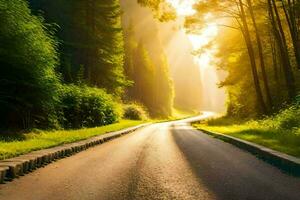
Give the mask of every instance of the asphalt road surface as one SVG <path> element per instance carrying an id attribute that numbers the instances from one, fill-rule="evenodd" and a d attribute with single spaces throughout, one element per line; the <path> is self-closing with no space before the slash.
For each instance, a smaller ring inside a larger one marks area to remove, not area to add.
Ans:
<path id="1" fill-rule="evenodd" d="M 300 178 L 295 177 L 285 174 L 278 169 L 258 159 L 252 155 L 231 145 L 194 130 L 184 120 L 179 122 L 155 124 L 128 135 L 122 137 L 80 153 L 68 158 L 60 160 L 14 181 L 0 186 L 0 200 L 7 200 L 124 200 L 128 199 L 145 200 L 151 199 L 190 200 L 222 199 L 229 200 L 300 200 Z"/>

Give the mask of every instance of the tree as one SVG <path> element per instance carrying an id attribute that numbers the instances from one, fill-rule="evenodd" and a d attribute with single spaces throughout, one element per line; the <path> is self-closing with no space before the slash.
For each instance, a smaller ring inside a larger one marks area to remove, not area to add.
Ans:
<path id="1" fill-rule="evenodd" d="M 9 129 L 10 128 L 24 129 L 31 128 L 35 126 L 41 126 L 48 127 L 57 121 L 55 113 L 55 106 L 58 100 L 58 95 L 59 79 L 55 72 L 55 68 L 58 62 L 56 50 L 56 42 L 53 38 L 52 34 L 43 23 L 43 19 L 32 15 L 26 2 L 22 0 L 0 0 L 0 58 L 0 123 L 1 128 Z"/>
<path id="2" fill-rule="evenodd" d="M 257 97 L 258 103 L 264 114 L 267 112 L 267 108 L 263 98 L 263 94 L 262 93 L 258 75 L 256 63 L 255 59 L 255 55 L 253 45 L 251 39 L 250 33 L 247 20 L 243 2 L 242 0 L 239 0 L 239 5 L 241 18 L 242 24 L 241 28 L 244 38 L 248 51 L 248 53 L 250 60 L 252 72 L 253 80 Z"/>
<path id="3" fill-rule="evenodd" d="M 231 23 L 235 22 L 237 26 L 233 25 L 224 25 L 222 26 L 232 28 L 241 32 L 246 46 L 250 64 L 251 69 L 251 73 L 253 80 L 253 86 L 255 90 L 257 102 L 257 105 L 261 113 L 266 114 L 268 109 L 267 110 L 267 105 L 265 102 L 260 81 L 255 52 L 254 45 L 251 35 L 251 26 L 248 19 L 247 12 L 244 2 L 241 0 L 226 2 L 215 0 L 211 2 L 201 2 L 197 5 L 198 13 L 201 13 L 201 18 L 200 20 L 197 14 L 194 20 L 192 16 L 186 23 L 188 27 L 193 29 L 195 23 L 196 24 L 203 23 L 203 20 L 205 13 L 210 12 L 214 13 L 218 17 L 222 18 L 227 17 L 232 18 Z M 264 65 L 264 60 L 260 58 L 261 64 L 261 68 L 263 72 L 264 78 L 265 87 L 267 95 L 268 102 L 271 103 L 271 99 Z M 260 38 L 257 31 L 256 36 L 258 47 L 261 47 Z M 262 49 L 260 49 L 260 54 L 262 57 Z M 252 21 L 255 22 L 252 17 Z M 248 0 L 248 4 L 250 3 Z"/>
<path id="4" fill-rule="evenodd" d="M 173 82 L 170 78 L 169 71 L 169 67 L 167 59 L 165 55 L 161 55 L 162 64 L 157 68 L 155 76 L 155 98 L 156 96 L 154 103 L 155 108 L 156 116 L 162 116 L 167 117 L 172 115 L 173 101 L 174 97 L 174 93 Z"/>
<path id="5" fill-rule="evenodd" d="M 290 39 L 287 34 L 296 29 L 289 26 L 294 21 L 298 21 L 296 16 L 292 20 L 288 18 L 296 12 L 295 6 L 291 6 L 293 12 L 290 14 L 288 8 L 289 0 L 280 8 L 275 0 L 269 0 L 265 2 L 250 0 L 245 0 L 225 1 L 215 0 L 207 2 L 200 1 L 196 6 L 198 13 L 194 16 L 187 18 L 186 23 L 187 27 L 192 31 L 197 31 L 197 29 L 202 27 L 205 22 L 204 18 L 207 13 L 211 13 L 214 17 L 210 17 L 223 29 L 228 28 L 239 31 L 243 38 L 249 58 L 249 65 L 240 66 L 240 68 L 250 66 L 252 70 L 253 86 L 255 90 L 256 97 L 260 112 L 264 114 L 273 112 L 285 102 L 291 102 L 295 99 L 297 83 L 294 76 L 298 73 L 293 70 L 293 57 L 288 53 L 297 49 L 295 43 L 295 38 L 292 34 Z M 228 87 L 231 99 L 240 99 L 236 96 L 244 95 L 240 88 L 248 89 L 247 85 L 232 79 L 240 79 L 237 77 L 234 78 L 229 75 L 229 79 L 224 81 L 221 85 Z M 243 54 L 239 54 L 236 64 L 240 63 L 244 63 L 241 59 Z M 241 48 L 238 42 L 233 48 L 242 49 L 239 51 L 244 51 L 243 47 Z M 281 77 L 283 77 L 286 89 L 281 87 Z M 233 82 L 240 87 L 230 87 Z M 229 73 L 236 73 L 236 70 L 232 71 L 226 68 Z M 294 52 L 295 56 L 295 60 L 297 60 L 296 52 Z M 288 93 L 286 98 L 285 89 Z M 239 104 L 246 104 L 246 101 Z M 222 57 L 227 55 L 223 53 Z M 274 76 L 269 75 L 271 72 Z M 225 44 L 228 46 L 228 42 Z M 238 55 L 237 51 L 235 54 Z M 238 90 L 239 92 L 233 91 Z"/>
<path id="6" fill-rule="evenodd" d="M 135 28 L 131 22 L 125 32 L 125 48 L 126 52 L 125 61 L 125 72 L 129 80 L 132 80 L 132 85 L 127 90 L 125 99 L 128 101 L 137 101 L 145 106 L 148 110 L 151 116 L 156 117 L 169 117 L 172 113 L 173 101 L 174 97 L 173 92 L 173 84 L 170 79 L 169 70 L 169 65 L 165 55 L 160 51 L 162 50 L 156 42 L 153 42 L 157 40 L 152 40 L 152 46 L 147 43 L 150 38 L 147 37 L 139 42 L 136 42 Z"/>
<path id="7" fill-rule="evenodd" d="M 295 98 L 296 94 L 295 81 L 294 76 L 291 65 L 286 38 L 285 33 L 283 29 L 281 18 L 275 0 L 268 0 L 268 5 L 270 16 L 271 25 L 272 25 L 276 41 L 279 48 L 285 78 L 286 84 L 288 91 L 289 99 L 290 101 Z"/>
<path id="8" fill-rule="evenodd" d="M 266 95 L 267 105 L 270 105 L 268 106 L 273 107 L 273 103 L 272 100 L 271 95 L 268 78 L 267 76 L 265 63 L 263 50 L 261 37 L 258 28 L 256 20 L 256 17 L 254 13 L 252 2 L 252 0 L 247 0 L 247 3 L 250 15 L 252 20 L 256 38 L 257 45 L 258 47 L 258 51 L 260 63 L 262 73 L 263 81 L 265 89 Z"/>
<path id="9" fill-rule="evenodd" d="M 171 7 L 170 3 L 164 0 L 137 0 L 138 3 L 143 6 L 148 7 L 152 10 L 153 13 L 155 18 L 156 18 L 162 22 L 173 20 L 176 18 L 176 12 L 172 6 Z"/>
<path id="10" fill-rule="evenodd" d="M 87 84 L 107 89 L 110 93 L 114 93 L 120 96 L 127 83 L 123 72 L 124 56 L 123 31 L 121 25 L 121 10 L 119 0 L 80 0 L 76 1 L 60 0 L 46 1 L 48 0 L 30 0 L 33 9 L 37 10 L 41 10 L 48 23 L 55 23 L 59 25 L 58 37 L 61 41 L 60 50 L 62 51 L 61 56 L 61 64 L 60 68 L 66 82 L 75 82 L 79 71 L 83 66 L 84 70 L 84 76 Z"/>
<path id="11" fill-rule="evenodd" d="M 288 26 L 292 41 L 294 53 L 296 60 L 297 65 L 300 70 L 300 23 L 299 25 L 300 19 L 300 4 L 298 1 L 294 0 L 279 0 L 281 1 L 284 12 L 288 25 Z"/>
<path id="12" fill-rule="evenodd" d="M 151 114 L 155 113 L 154 112 L 155 106 L 155 89 L 156 89 L 153 84 L 154 84 L 155 80 L 155 70 L 154 65 L 150 59 L 149 55 L 147 51 L 144 47 L 141 41 L 135 51 L 134 58 L 134 64 L 133 75 L 132 79 L 134 83 L 132 88 L 133 92 L 132 91 L 133 96 L 131 98 L 140 102 L 146 106 Z"/>
<path id="13" fill-rule="evenodd" d="M 253 115 L 269 114 L 278 110 L 288 103 L 292 103 L 295 99 L 296 95 L 299 91 L 299 71 L 295 68 L 299 68 L 300 58 L 300 39 L 299 35 L 300 27 L 300 5 L 298 0 L 268 0 L 264 1 L 252 0 L 236 0 L 230 1 L 212 0 L 210 1 L 198 1 L 194 7 L 198 12 L 192 16 L 186 17 L 185 24 L 188 31 L 196 33 L 202 29 L 207 21 L 216 23 L 221 29 L 220 33 L 221 37 L 216 40 L 220 49 L 219 57 L 222 61 L 219 67 L 228 72 L 228 77 L 220 85 L 227 88 L 229 99 L 228 112 L 236 115 L 242 113 L 246 116 Z M 140 0 L 138 1 L 155 10 L 159 10 L 162 5 L 167 2 L 164 0 Z M 251 85 L 247 74 L 251 74 L 252 78 Z M 225 40 L 230 37 L 230 33 L 237 37 Z M 253 106 L 253 103 L 249 101 L 255 101 L 257 106 Z M 248 55 L 248 62 L 246 62 L 246 55 Z M 236 43 L 229 42 L 234 39 Z M 240 43 L 243 39 L 244 44 Z M 244 91 L 252 91 L 247 93 Z M 228 29 L 232 30 L 227 32 Z"/>

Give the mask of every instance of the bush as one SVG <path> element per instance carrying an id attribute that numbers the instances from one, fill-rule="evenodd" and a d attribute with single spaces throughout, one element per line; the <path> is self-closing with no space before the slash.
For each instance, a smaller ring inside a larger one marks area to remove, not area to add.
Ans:
<path id="1" fill-rule="evenodd" d="M 234 118 L 229 117 L 231 116 L 225 116 L 220 118 L 212 119 L 205 121 L 206 124 L 210 126 L 223 126 L 242 125 L 240 124 L 245 125 L 254 129 L 261 129 L 275 131 L 292 131 L 292 132 L 296 130 L 300 131 L 300 106 L 296 105 L 294 105 L 282 110 L 278 113 L 273 116 L 270 116 L 260 120 L 249 120 Z"/>
<path id="2" fill-rule="evenodd" d="M 64 119 L 62 123 L 65 128 L 71 128 L 92 127 L 105 125 L 115 123 L 118 119 L 118 115 L 117 106 L 114 102 L 111 96 L 101 89 L 93 88 L 85 86 L 68 85 L 63 88 L 61 94 L 62 109 L 63 113 Z"/>
<path id="3" fill-rule="evenodd" d="M 7 129 L 17 128 L 18 129 L 26 129 L 34 127 L 48 127 L 52 124 L 56 124 L 57 118 L 54 113 L 56 104 L 58 99 L 58 88 L 60 84 L 59 80 L 55 72 L 55 67 L 57 63 L 56 43 L 51 34 L 46 29 L 42 19 L 31 14 L 31 12 L 25 0 L 0 0 L 0 80 L 0 128 Z"/>
<path id="4" fill-rule="evenodd" d="M 144 107 L 140 106 L 142 105 L 134 104 L 127 104 L 129 105 L 125 105 L 124 109 L 124 113 L 123 116 L 125 119 L 138 120 L 144 120 L 148 118 L 147 116 L 148 116 L 147 112 L 145 111 Z"/>
<path id="5" fill-rule="evenodd" d="M 273 121 L 274 125 L 277 129 L 290 129 L 299 128 L 300 126 L 300 107 L 298 106 L 291 106 L 290 108 L 283 110 L 277 115 L 275 117 L 271 118 L 271 121 Z"/>

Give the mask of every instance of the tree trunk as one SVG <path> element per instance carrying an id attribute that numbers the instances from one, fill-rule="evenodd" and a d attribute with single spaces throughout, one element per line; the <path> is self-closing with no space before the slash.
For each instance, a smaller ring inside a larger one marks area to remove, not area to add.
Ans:
<path id="1" fill-rule="evenodd" d="M 280 17 L 277 7 L 275 3 L 275 0 L 268 0 L 268 4 L 272 26 L 273 26 L 274 35 L 276 39 L 279 49 L 282 62 L 283 69 L 285 77 L 286 84 L 290 101 L 292 101 L 296 95 L 295 81 L 291 66 L 290 59 L 288 52 L 287 44 Z"/>
<path id="2" fill-rule="evenodd" d="M 86 8 L 86 35 L 86 44 L 87 42 L 85 49 L 86 59 L 85 72 L 85 76 L 88 81 L 91 85 L 96 85 L 95 77 L 91 76 L 93 75 L 93 70 L 95 70 L 95 63 L 96 51 L 94 42 L 96 25 L 95 20 L 95 8 L 95 0 L 86 0 L 85 4 Z"/>
<path id="3" fill-rule="evenodd" d="M 85 3 L 85 22 L 86 26 L 85 41 L 88 43 L 86 48 L 83 50 L 85 50 L 84 54 L 85 54 L 85 73 L 85 79 L 86 79 L 89 84 L 91 80 L 91 74 L 90 57 L 91 57 L 90 52 L 89 44 L 90 38 L 90 33 L 89 29 L 91 21 L 91 9 L 90 0 L 86 0 Z"/>
<path id="4" fill-rule="evenodd" d="M 247 21 L 243 3 L 242 0 L 239 0 L 239 4 L 241 17 L 242 23 L 242 31 L 247 48 L 250 61 L 253 79 L 256 93 L 257 97 L 258 105 L 259 106 L 262 113 L 266 114 L 267 112 L 266 104 L 265 104 L 259 80 L 257 69 L 254 50 L 249 31 L 248 23 Z"/>
<path id="5" fill-rule="evenodd" d="M 291 36 L 293 47 L 294 52 L 296 60 L 297 66 L 300 70 L 300 42 L 298 29 L 297 24 L 296 17 L 294 9 L 295 3 L 290 0 L 287 0 L 288 4 L 286 5 L 284 2 L 284 0 L 281 0 L 282 4 L 286 19 L 288 23 L 289 31 Z"/>
<path id="6" fill-rule="evenodd" d="M 247 0 L 248 6 L 253 24 L 255 32 L 257 43 L 259 56 L 261 68 L 263 80 L 266 96 L 267 103 L 272 109 L 273 105 L 269 84 L 269 83 L 266 71 L 265 63 L 264 59 L 262 43 L 259 31 L 257 25 L 255 17 L 251 0 Z"/>
<path id="7" fill-rule="evenodd" d="M 274 79 L 276 83 L 277 86 L 279 86 L 279 72 L 278 68 L 277 55 L 276 42 L 270 35 L 270 43 L 272 58 L 272 62 L 274 73 Z"/>

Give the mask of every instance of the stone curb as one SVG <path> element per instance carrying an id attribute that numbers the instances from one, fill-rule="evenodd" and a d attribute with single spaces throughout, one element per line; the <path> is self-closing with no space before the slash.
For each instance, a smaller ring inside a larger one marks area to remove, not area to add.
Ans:
<path id="1" fill-rule="evenodd" d="M 209 131 L 202 129 L 197 129 L 202 132 L 212 136 L 234 145 L 251 153 L 269 163 L 276 166 L 282 170 L 292 175 L 299 176 L 300 176 L 300 159 L 280 152 L 270 149 L 260 145 L 230 136 L 223 134 Z"/>
<path id="2" fill-rule="evenodd" d="M 36 170 L 36 169 L 47 165 L 59 159 L 65 158 L 92 147 L 106 142 L 119 137 L 123 135 L 131 133 L 150 124 L 148 123 L 118 131 L 108 133 L 97 136 L 84 140 L 47 149 L 40 150 L 36 151 L 16 157 L 8 159 L 2 160 L 0 162 L 0 183 L 4 183 L 7 181 L 11 181 L 14 179 Z"/>

